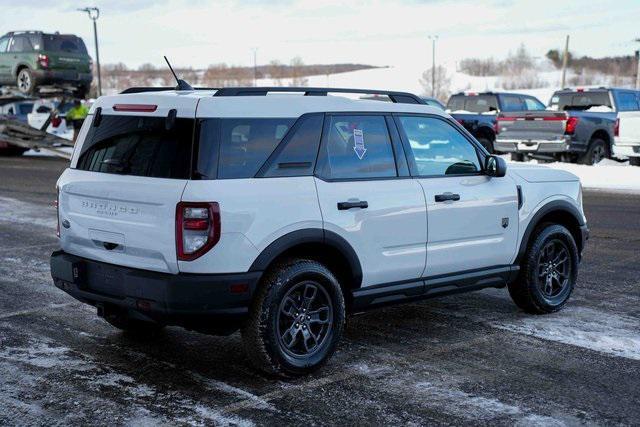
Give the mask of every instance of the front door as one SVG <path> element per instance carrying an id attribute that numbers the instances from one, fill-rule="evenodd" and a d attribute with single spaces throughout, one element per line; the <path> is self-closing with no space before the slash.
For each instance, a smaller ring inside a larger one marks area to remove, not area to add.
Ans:
<path id="1" fill-rule="evenodd" d="M 409 167 L 423 188 L 427 205 L 428 221 L 427 261 L 424 276 L 429 277 L 506 265 L 511 263 L 515 254 L 518 234 L 518 208 L 517 187 L 510 177 L 492 178 L 483 173 L 482 161 L 483 157 L 478 148 L 456 127 L 443 118 L 431 116 L 397 116 L 396 122 L 400 129 L 409 159 Z"/>
<path id="2" fill-rule="evenodd" d="M 419 279 L 425 267 L 426 252 L 427 220 L 424 193 L 419 183 L 409 177 L 400 142 L 390 136 L 384 115 L 327 115 L 316 173 L 316 185 L 325 229 L 336 233 L 347 241 L 358 255 L 363 274 L 362 287 Z M 396 158 L 404 162 L 405 167 L 398 173 Z"/>

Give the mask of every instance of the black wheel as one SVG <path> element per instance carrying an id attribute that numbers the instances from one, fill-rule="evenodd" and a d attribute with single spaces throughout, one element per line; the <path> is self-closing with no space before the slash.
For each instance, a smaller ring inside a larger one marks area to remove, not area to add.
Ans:
<path id="1" fill-rule="evenodd" d="M 524 160 L 524 154 L 520 153 L 511 153 L 511 161 L 523 162 Z"/>
<path id="2" fill-rule="evenodd" d="M 133 319 L 125 315 L 118 313 L 111 313 L 105 315 L 104 319 L 111 325 L 127 333 L 134 335 L 152 335 L 157 333 L 163 329 L 164 325 L 158 323 L 148 322 L 136 319 Z"/>
<path id="3" fill-rule="evenodd" d="M 630 157 L 629 160 L 629 164 L 632 166 L 640 166 L 640 157 Z"/>
<path id="4" fill-rule="evenodd" d="M 560 310 L 567 302 L 573 290 L 577 278 L 578 262 L 578 252 L 576 244 L 570 232 L 564 226 L 553 224 L 548 224 L 538 228 L 537 232 L 525 255 L 518 278 L 508 286 L 509 292 L 516 305 L 528 313 L 535 314 L 551 313 Z"/>
<path id="5" fill-rule="evenodd" d="M 489 139 L 485 137 L 478 137 L 477 139 L 484 148 L 491 154 L 495 153 L 492 140 Z"/>
<path id="6" fill-rule="evenodd" d="M 595 139 L 591 141 L 591 142 L 587 151 L 580 159 L 579 163 L 587 165 L 594 165 L 598 163 L 604 159 L 609 157 L 608 150 L 605 141 L 599 139 Z"/>
<path id="7" fill-rule="evenodd" d="M 27 148 L 20 147 L 14 146 L 10 146 L 5 148 L 0 148 L 0 156 L 12 157 L 16 156 L 20 156 L 28 150 Z"/>
<path id="8" fill-rule="evenodd" d="M 19 91 L 23 94 L 28 95 L 34 95 L 37 83 L 32 71 L 28 68 L 23 68 L 18 72 L 16 82 Z"/>
<path id="9" fill-rule="evenodd" d="M 345 321 L 345 303 L 339 284 L 334 275 L 320 263 L 310 260 L 294 259 L 279 265 L 270 271 L 262 282 L 251 306 L 249 318 L 242 330 L 242 336 L 248 356 L 255 366 L 268 373 L 290 376 L 304 375 L 317 369 L 327 362 L 334 352 L 340 339 Z"/>

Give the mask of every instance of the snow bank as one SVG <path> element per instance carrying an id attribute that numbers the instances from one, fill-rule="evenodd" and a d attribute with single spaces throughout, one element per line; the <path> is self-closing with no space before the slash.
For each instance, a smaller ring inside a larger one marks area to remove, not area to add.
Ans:
<path id="1" fill-rule="evenodd" d="M 589 189 L 614 190 L 637 193 L 640 193 L 640 167 L 631 166 L 626 162 L 621 163 L 614 160 L 605 160 L 594 166 L 556 162 L 543 164 L 554 169 L 564 170 L 572 173 L 579 177 L 584 188 Z M 529 163 L 538 163 L 535 159 Z M 504 157 L 509 160 L 507 156 Z"/>

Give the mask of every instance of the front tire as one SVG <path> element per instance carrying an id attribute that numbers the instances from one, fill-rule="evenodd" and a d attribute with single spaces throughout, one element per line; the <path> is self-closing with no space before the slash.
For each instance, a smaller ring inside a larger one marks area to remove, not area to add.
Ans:
<path id="1" fill-rule="evenodd" d="M 524 311 L 531 314 L 544 314 L 554 312 L 563 308 L 572 293 L 577 277 L 579 255 L 577 246 L 572 235 L 565 227 L 555 224 L 547 224 L 538 228 L 525 255 L 518 278 L 508 285 L 509 292 L 515 304 Z"/>
<path id="2" fill-rule="evenodd" d="M 629 164 L 632 166 L 640 166 L 640 157 L 630 157 L 629 160 Z"/>
<path id="3" fill-rule="evenodd" d="M 335 351 L 344 327 L 345 317 L 345 302 L 339 283 L 333 274 L 322 264 L 313 260 L 293 259 L 278 265 L 267 274 L 254 298 L 248 319 L 242 330 L 242 337 L 248 357 L 256 367 L 270 374 L 289 376 L 298 376 L 307 374 L 316 370 L 325 364 Z"/>
<path id="4" fill-rule="evenodd" d="M 495 152 L 494 148 L 493 143 L 490 139 L 483 137 L 476 138 L 480 143 L 490 154 L 494 154 Z"/>
<path id="5" fill-rule="evenodd" d="M 32 95 L 35 93 L 35 89 L 37 85 L 36 79 L 32 71 L 28 68 L 23 68 L 18 72 L 16 80 L 16 84 L 20 92 L 25 95 Z"/>

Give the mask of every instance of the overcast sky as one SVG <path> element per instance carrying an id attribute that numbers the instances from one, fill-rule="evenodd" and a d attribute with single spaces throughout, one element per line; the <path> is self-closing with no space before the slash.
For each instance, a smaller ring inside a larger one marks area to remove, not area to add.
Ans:
<path id="1" fill-rule="evenodd" d="M 419 62 L 430 65 L 431 47 L 427 35 L 439 34 L 437 49 L 438 60 L 451 63 L 466 57 L 503 57 L 523 43 L 534 56 L 542 56 L 549 49 L 562 47 L 566 33 L 571 35 L 571 49 L 575 54 L 597 56 L 629 54 L 640 45 L 631 41 L 640 35 L 640 1 L 562 0 L 407 0 L 370 1 L 356 0 L 303 1 L 285 0 L 129 0 L 91 0 L 86 5 L 98 5 L 102 11 L 98 26 L 102 63 L 123 62 L 134 68 L 147 61 L 160 66 L 164 53 L 178 66 L 205 67 L 210 64 L 223 62 L 239 65 L 252 65 L 253 59 L 252 48 L 256 48 L 259 65 L 275 59 L 285 62 L 298 55 L 307 63 L 364 63 L 376 65 L 396 65 Z M 0 0 L 0 31 L 35 29 L 73 33 L 83 37 L 93 57 L 94 51 L 92 28 L 89 18 L 74 9 L 83 4 L 81 0 Z"/>

